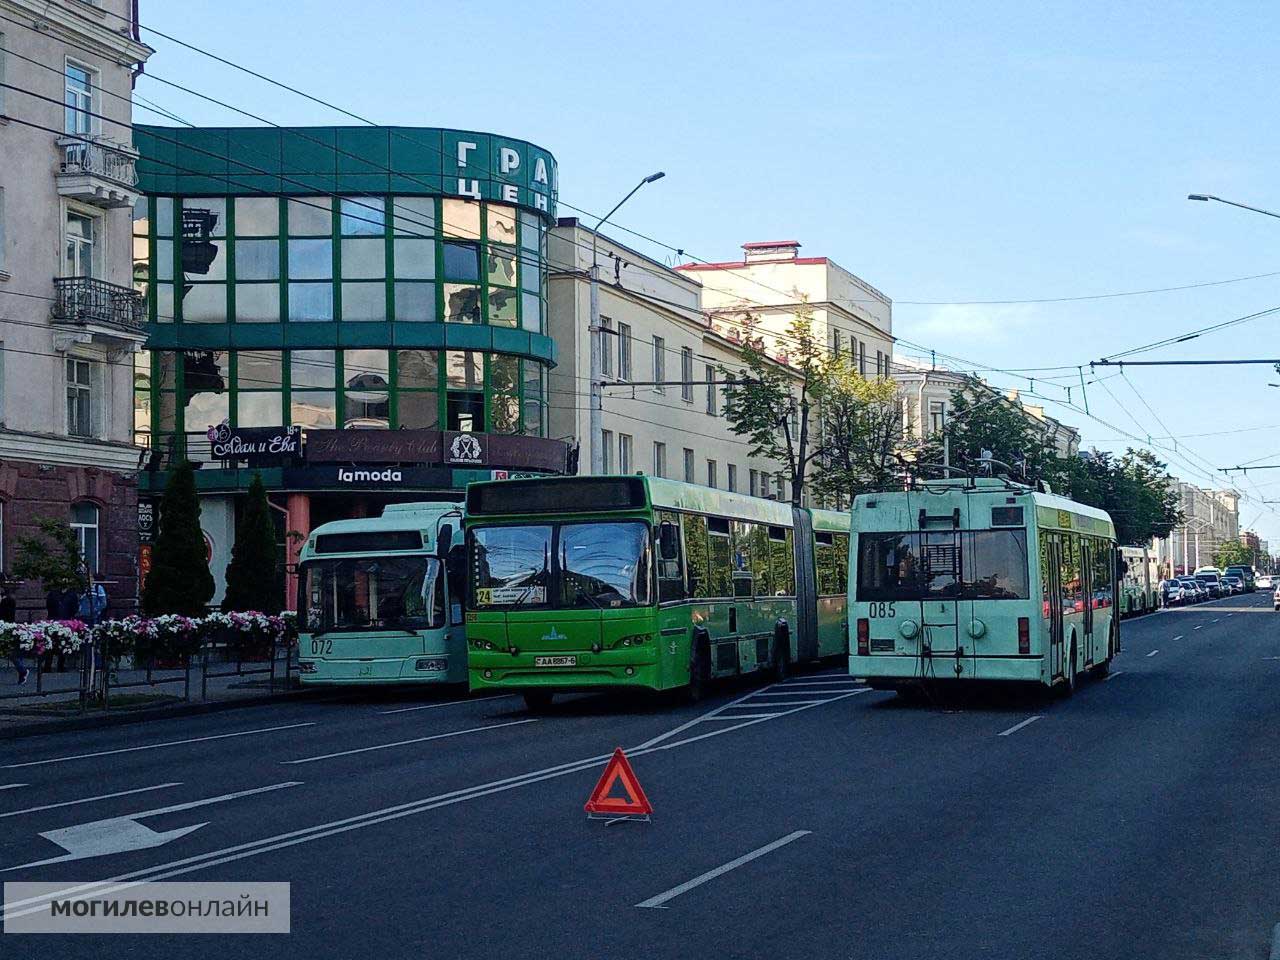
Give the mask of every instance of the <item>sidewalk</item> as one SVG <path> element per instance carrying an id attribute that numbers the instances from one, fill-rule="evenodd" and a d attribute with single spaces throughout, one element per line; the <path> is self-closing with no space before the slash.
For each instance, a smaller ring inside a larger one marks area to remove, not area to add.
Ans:
<path id="1" fill-rule="evenodd" d="M 17 686 L 17 672 L 9 661 L 0 664 L 0 739 L 57 731 L 258 704 L 310 695 L 316 691 L 298 689 L 296 669 L 286 670 L 285 660 L 277 661 L 273 685 L 268 662 L 243 663 L 243 673 L 237 674 L 237 664 L 209 661 L 207 679 L 203 677 L 201 661 L 193 658 L 188 680 L 185 670 L 152 670 L 149 684 L 147 670 L 129 669 L 112 671 L 107 705 L 98 700 L 81 704 L 79 687 L 81 674 L 79 668 L 44 673 L 40 681 L 42 694 L 36 691 L 37 676 L 33 665 L 26 685 Z"/>

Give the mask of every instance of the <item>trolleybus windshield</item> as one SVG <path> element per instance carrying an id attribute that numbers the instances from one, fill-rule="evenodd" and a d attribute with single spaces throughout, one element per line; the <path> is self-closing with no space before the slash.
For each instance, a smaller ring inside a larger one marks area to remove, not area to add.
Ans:
<path id="1" fill-rule="evenodd" d="M 1026 599 L 1029 595 L 1029 570 L 1025 530 L 988 530 L 935 533 L 864 533 L 859 536 L 857 600 L 861 602 L 899 600 L 947 599 Z"/>

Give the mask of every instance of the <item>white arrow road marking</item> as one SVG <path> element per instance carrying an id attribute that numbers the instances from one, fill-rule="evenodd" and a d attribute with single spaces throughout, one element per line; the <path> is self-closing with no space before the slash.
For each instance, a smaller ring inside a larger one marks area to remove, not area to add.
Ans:
<path id="1" fill-rule="evenodd" d="M 136 821 L 143 818 L 177 812 L 300 785 L 302 783 L 292 781 L 140 812 L 120 817 L 108 818 L 38 834 L 69 851 L 64 855 L 27 863 L 4 869 L 10 871 L 81 859 L 156 847 L 186 835 L 204 826 L 207 822 L 163 832 L 156 831 Z"/>

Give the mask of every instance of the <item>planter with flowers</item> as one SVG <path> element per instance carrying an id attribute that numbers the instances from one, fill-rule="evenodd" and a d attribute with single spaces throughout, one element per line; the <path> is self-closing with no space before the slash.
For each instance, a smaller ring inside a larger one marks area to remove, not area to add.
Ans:
<path id="1" fill-rule="evenodd" d="M 202 630 L 207 641 L 225 645 L 229 654 L 241 661 L 264 661 L 272 657 L 276 646 L 281 644 L 288 645 L 296 640 L 296 618 L 250 611 L 246 612 L 233 611 L 212 613 L 202 619 Z"/>

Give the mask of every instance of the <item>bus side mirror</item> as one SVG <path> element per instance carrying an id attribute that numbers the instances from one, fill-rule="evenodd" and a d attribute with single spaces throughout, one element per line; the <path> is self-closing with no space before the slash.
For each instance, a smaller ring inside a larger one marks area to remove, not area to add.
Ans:
<path id="1" fill-rule="evenodd" d="M 675 524 L 665 520 L 659 527 L 659 551 L 660 559 L 667 561 L 677 560 L 679 556 L 679 544 L 678 529 Z"/>
<path id="2" fill-rule="evenodd" d="M 451 523 L 444 523 L 437 529 L 436 554 L 439 559 L 443 561 L 448 555 L 452 546 L 453 532 Z"/>

